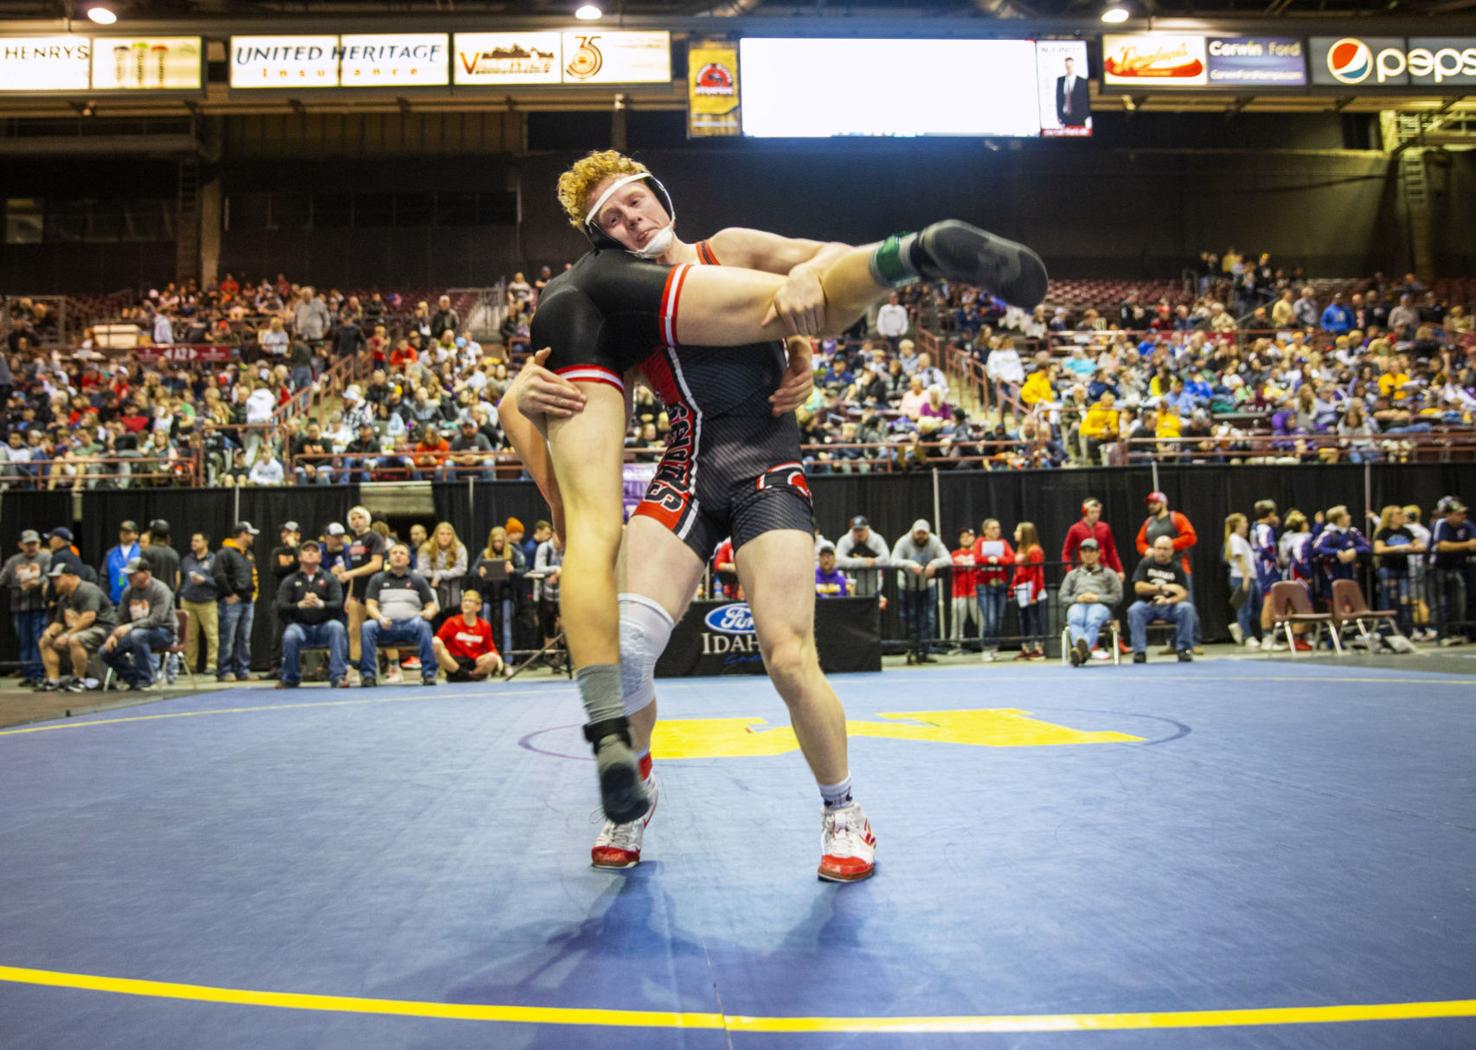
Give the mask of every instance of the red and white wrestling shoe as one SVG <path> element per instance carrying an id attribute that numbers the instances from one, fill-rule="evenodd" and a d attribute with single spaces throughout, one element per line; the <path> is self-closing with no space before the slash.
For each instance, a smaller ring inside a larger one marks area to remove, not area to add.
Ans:
<path id="1" fill-rule="evenodd" d="M 864 880 L 873 874 L 876 840 L 866 817 L 858 804 L 852 802 L 844 807 L 824 810 L 822 816 L 822 855 L 818 871 L 819 879 L 837 882 L 852 882 Z"/>
<path id="2" fill-rule="evenodd" d="M 644 816 L 628 823 L 619 824 L 607 819 L 591 850 L 591 863 L 593 867 L 605 869 L 626 869 L 636 866 L 640 860 L 644 830 L 654 814 L 659 798 L 659 785 L 654 773 L 648 771 L 643 783 L 649 802 L 649 807 Z"/>

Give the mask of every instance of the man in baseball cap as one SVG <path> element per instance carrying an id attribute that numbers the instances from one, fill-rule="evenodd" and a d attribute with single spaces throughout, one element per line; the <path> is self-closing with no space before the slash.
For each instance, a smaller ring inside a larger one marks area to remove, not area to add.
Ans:
<path id="1" fill-rule="evenodd" d="M 1136 547 L 1140 556 L 1146 556 L 1158 536 L 1167 536 L 1171 539 L 1177 560 L 1189 581 L 1190 601 L 1193 595 L 1192 572 L 1189 553 L 1197 543 L 1197 532 L 1187 516 L 1177 511 L 1169 511 L 1167 495 L 1160 491 L 1149 492 L 1145 499 L 1148 514 L 1141 526 L 1136 538 Z M 1195 653 L 1201 655 L 1203 651 L 1199 634 L 1200 628 L 1196 621 Z M 1166 646 L 1163 655 L 1171 655 L 1174 651 L 1173 646 Z"/>
<path id="2" fill-rule="evenodd" d="M 18 544 L 20 552 L 11 556 L 0 569 L 0 585 L 9 589 L 11 617 L 19 644 L 21 664 L 21 685 L 38 686 L 43 680 L 43 670 L 38 646 L 45 624 L 46 613 L 44 575 L 49 569 L 50 553 L 41 549 L 41 537 L 35 530 L 27 529 L 21 533 Z"/>
<path id="3" fill-rule="evenodd" d="M 119 542 L 105 554 L 102 574 L 105 581 L 105 588 L 110 600 L 115 606 L 121 598 L 123 591 L 127 586 L 127 574 L 124 567 L 130 560 L 138 556 L 141 550 L 138 540 L 140 530 L 136 522 L 130 519 L 122 522 L 118 528 Z"/>
<path id="4" fill-rule="evenodd" d="M 848 571 L 854 580 L 853 595 L 858 596 L 871 596 L 879 593 L 882 580 L 882 569 L 890 564 L 890 550 L 884 537 L 870 528 L 869 521 L 864 515 L 856 515 L 850 521 L 849 531 L 839 539 L 836 545 L 836 564 L 839 569 Z"/>

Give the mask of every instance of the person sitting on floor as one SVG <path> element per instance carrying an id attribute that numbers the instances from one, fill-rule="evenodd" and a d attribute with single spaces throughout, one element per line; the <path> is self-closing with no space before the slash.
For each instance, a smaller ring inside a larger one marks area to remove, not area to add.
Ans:
<path id="1" fill-rule="evenodd" d="M 504 664 L 493 639 L 491 624 L 478 615 L 481 605 L 481 597 L 474 589 L 462 592 L 460 603 L 461 609 L 460 615 L 448 618 L 442 625 L 432 642 L 436 662 L 445 673 L 448 682 L 480 681 L 503 670 Z"/>

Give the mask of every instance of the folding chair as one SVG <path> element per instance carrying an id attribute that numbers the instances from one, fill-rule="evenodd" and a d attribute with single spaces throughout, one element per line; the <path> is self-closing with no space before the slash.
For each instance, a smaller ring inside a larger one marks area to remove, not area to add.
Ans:
<path id="1" fill-rule="evenodd" d="M 1293 627 L 1297 624 L 1309 624 L 1317 627 L 1313 643 L 1315 649 L 1320 642 L 1324 628 L 1328 631 L 1335 651 L 1339 656 L 1343 654 L 1340 635 L 1330 613 L 1314 613 L 1308 589 L 1297 581 L 1279 581 L 1272 586 L 1268 599 L 1271 606 L 1271 619 L 1273 631 L 1284 631 L 1289 652 L 1295 657 L 1297 652 Z"/>
<path id="2" fill-rule="evenodd" d="M 1355 625 L 1369 650 L 1374 651 L 1376 638 L 1376 626 L 1378 621 L 1397 621 L 1397 613 L 1392 610 L 1374 610 L 1369 608 L 1358 582 L 1352 579 L 1334 580 L 1332 590 L 1332 624 L 1340 633 L 1349 622 Z M 1375 624 L 1375 632 L 1370 634 L 1369 623 Z M 1403 639 L 1396 625 L 1393 632 Z"/>
<path id="3" fill-rule="evenodd" d="M 1104 624 L 1098 640 L 1099 646 L 1104 640 L 1103 635 L 1110 634 L 1110 650 L 1113 665 L 1121 664 L 1120 639 L 1120 632 L 1119 623 L 1115 618 Z M 1061 662 L 1063 666 L 1069 666 L 1070 631 L 1069 626 L 1063 627 L 1061 638 Z"/>

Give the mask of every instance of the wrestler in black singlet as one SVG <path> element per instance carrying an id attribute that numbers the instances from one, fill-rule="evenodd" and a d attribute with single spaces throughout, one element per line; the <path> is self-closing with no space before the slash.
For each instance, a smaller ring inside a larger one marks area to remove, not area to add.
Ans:
<path id="1" fill-rule="evenodd" d="M 801 460 L 798 426 L 793 413 L 775 418 L 767 398 L 781 384 L 787 361 L 782 342 L 726 348 L 665 347 L 647 356 L 640 369 L 665 406 L 670 424 L 665 451 L 645 495 L 633 513 L 653 519 L 669 528 L 706 563 L 721 540 L 732 536 L 734 550 L 764 532 L 781 529 L 814 531 L 811 498 Z M 695 245 L 704 264 L 719 264 L 707 240 Z"/>
<path id="2" fill-rule="evenodd" d="M 800 456 L 798 426 L 792 414 L 775 419 L 767 398 L 781 383 L 787 360 L 781 342 L 739 347 L 676 347 L 675 324 L 686 265 L 667 267 L 638 260 L 622 250 L 604 249 L 590 253 L 545 288 L 532 324 L 532 346 L 553 348 L 546 366 L 570 381 L 605 382 L 623 390 L 623 373 L 637 364 L 667 410 L 670 427 L 662 460 L 635 514 L 655 519 L 681 538 L 705 563 L 721 540 L 731 535 L 735 551 L 761 533 L 777 529 L 813 530 L 812 506 Z M 700 259 L 712 265 L 718 262 L 705 241 L 697 245 Z"/>

